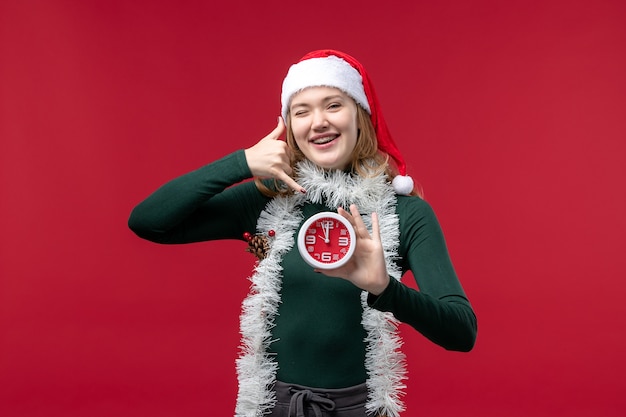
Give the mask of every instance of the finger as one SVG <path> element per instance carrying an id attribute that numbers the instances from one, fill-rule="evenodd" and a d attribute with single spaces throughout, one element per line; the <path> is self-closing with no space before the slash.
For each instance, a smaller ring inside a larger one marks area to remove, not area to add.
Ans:
<path id="1" fill-rule="evenodd" d="M 380 241 L 380 234 L 379 221 L 378 216 L 376 212 L 373 212 L 371 216 L 372 222 L 372 239 L 378 241 Z"/>
<path id="2" fill-rule="evenodd" d="M 340 207 L 339 206 L 337 210 L 338 214 L 339 214 L 345 218 L 354 226 L 354 221 L 350 213 L 345 210 L 344 208 Z"/>
<path id="3" fill-rule="evenodd" d="M 350 212 L 354 220 L 353 226 L 355 226 L 355 230 L 360 237 L 365 238 L 370 238 L 370 235 L 360 214 L 356 205 L 352 204 L 350 207 Z"/>
<path id="4" fill-rule="evenodd" d="M 281 173 L 276 176 L 280 180 L 284 182 L 287 186 L 295 191 L 302 193 L 306 193 L 306 190 L 301 186 L 292 178 L 284 172 Z"/>
<path id="5" fill-rule="evenodd" d="M 355 216 L 351 213 L 352 209 L 352 206 L 357 207 L 353 204 L 350 208 L 351 211 L 348 211 L 342 207 L 338 207 L 337 212 L 341 215 L 348 220 L 355 230 L 359 227 L 359 223 L 357 221 L 356 216 Z M 359 215 L 359 219 L 361 219 L 360 215 L 358 214 L 358 208 L 356 212 L 358 216 Z"/>
<path id="6" fill-rule="evenodd" d="M 347 219 L 357 233 L 358 235 L 359 233 L 359 225 L 356 220 L 354 216 L 349 212 L 343 208 L 342 207 L 338 207 L 337 212 L 346 219 Z"/>
<path id="7" fill-rule="evenodd" d="M 357 204 L 351 204 L 349 208 L 350 210 L 351 215 L 356 219 L 358 218 L 359 220 L 361 217 L 358 208 L 356 205 Z"/>
<path id="8" fill-rule="evenodd" d="M 281 117 L 279 116 L 277 120 L 277 125 L 275 128 L 267 137 L 275 140 L 279 140 L 281 135 L 284 133 L 285 129 L 285 125 Z"/>

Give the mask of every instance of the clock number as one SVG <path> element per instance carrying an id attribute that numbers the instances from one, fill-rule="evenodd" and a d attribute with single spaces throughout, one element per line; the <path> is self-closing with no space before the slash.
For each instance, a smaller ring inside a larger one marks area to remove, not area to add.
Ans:
<path id="1" fill-rule="evenodd" d="M 349 238 L 345 236 L 342 236 L 338 238 L 338 245 L 341 246 L 348 246 L 349 244 Z"/>
<path id="2" fill-rule="evenodd" d="M 305 244 L 308 245 L 315 245 L 316 241 L 316 236 L 314 235 L 308 235 L 308 233 L 305 237 Z"/>
<path id="3" fill-rule="evenodd" d="M 329 252 L 322 252 L 321 255 L 321 261 L 326 262 L 330 262 L 332 259 L 332 254 Z"/>
<path id="4" fill-rule="evenodd" d="M 334 225 L 335 225 L 334 221 L 330 220 L 326 220 L 318 222 L 319 227 L 323 228 L 324 229 L 334 229 Z"/>

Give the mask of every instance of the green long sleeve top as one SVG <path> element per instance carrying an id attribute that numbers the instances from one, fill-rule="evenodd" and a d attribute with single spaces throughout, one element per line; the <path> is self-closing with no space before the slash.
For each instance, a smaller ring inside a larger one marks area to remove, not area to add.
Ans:
<path id="1" fill-rule="evenodd" d="M 294 246 L 283 258 L 283 278 L 281 290 L 281 301 L 272 334 L 270 350 L 278 364 L 277 379 L 285 382 L 332 389 L 361 384 L 368 378 L 365 367 L 365 331 L 362 326 L 361 290 L 348 281 L 316 273 L 302 259 Z M 415 290 L 392 278 L 384 293 L 377 296 L 369 295 L 367 304 L 378 310 L 391 312 L 397 319 L 408 324 L 433 342 L 449 350 L 470 351 L 475 343 L 477 328 L 476 317 L 453 268 L 439 223 L 431 208 L 424 200 L 414 196 L 398 196 L 396 211 L 399 217 L 400 239 L 398 264 L 403 272 L 412 271 L 420 290 Z M 166 183 L 133 209 L 128 225 L 139 237 L 158 243 L 176 244 L 223 239 L 242 239 L 245 231 L 255 231 L 258 216 L 270 199 L 259 192 L 255 184 L 246 180 L 252 177 L 243 151 L 237 151 L 221 159 Z M 301 209 L 305 219 L 318 212 L 328 210 L 324 205 L 308 204 Z"/>

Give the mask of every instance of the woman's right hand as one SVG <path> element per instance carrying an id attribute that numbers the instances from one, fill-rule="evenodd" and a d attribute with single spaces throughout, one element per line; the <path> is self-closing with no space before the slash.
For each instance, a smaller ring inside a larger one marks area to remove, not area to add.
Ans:
<path id="1" fill-rule="evenodd" d="M 253 176 L 264 178 L 274 178 L 282 181 L 293 190 L 304 193 L 306 191 L 290 176 L 293 172 L 290 162 L 291 158 L 291 150 L 285 141 L 281 140 L 280 137 L 285 131 L 285 126 L 282 119 L 279 116 L 277 126 L 273 131 L 250 148 L 245 149 L 245 156 L 250 170 Z"/>

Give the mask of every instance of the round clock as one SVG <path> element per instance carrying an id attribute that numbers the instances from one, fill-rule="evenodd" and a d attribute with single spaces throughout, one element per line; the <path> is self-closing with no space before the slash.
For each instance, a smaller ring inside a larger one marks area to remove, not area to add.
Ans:
<path id="1" fill-rule="evenodd" d="M 298 234 L 297 241 L 299 251 L 302 257 L 307 263 L 315 268 L 324 269 L 330 269 L 337 268 L 345 264 L 354 253 L 356 242 L 356 235 L 353 227 L 347 219 L 334 212 L 321 212 L 311 217 L 304 222 Z"/>

